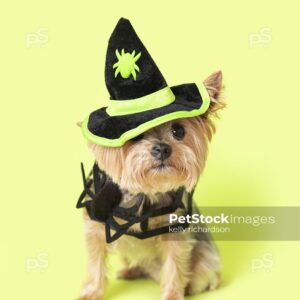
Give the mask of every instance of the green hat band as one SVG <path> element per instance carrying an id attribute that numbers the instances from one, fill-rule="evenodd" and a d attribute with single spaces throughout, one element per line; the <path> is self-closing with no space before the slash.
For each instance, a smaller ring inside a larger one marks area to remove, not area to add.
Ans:
<path id="1" fill-rule="evenodd" d="M 153 93 L 139 98 L 127 100 L 110 100 L 108 107 L 106 111 L 108 115 L 112 116 L 127 115 L 137 113 L 139 113 L 166 106 L 170 104 L 175 101 L 175 96 L 172 91 L 169 87 L 165 87 L 165 88 Z"/>

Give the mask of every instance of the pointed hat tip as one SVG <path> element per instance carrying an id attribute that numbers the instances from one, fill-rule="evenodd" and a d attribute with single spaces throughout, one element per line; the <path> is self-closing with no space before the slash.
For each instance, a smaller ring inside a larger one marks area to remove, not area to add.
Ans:
<path id="1" fill-rule="evenodd" d="M 120 24 L 125 23 L 129 23 L 130 25 L 130 23 L 129 19 L 122 17 L 121 17 L 118 22 L 117 24 L 119 25 Z"/>
<path id="2" fill-rule="evenodd" d="M 113 31 L 111 36 L 115 36 L 114 35 L 118 36 L 118 38 L 121 38 L 122 36 L 126 37 L 127 33 L 130 32 L 134 32 L 133 26 L 132 25 L 128 19 L 121 17 L 123 18 L 120 18 L 115 27 Z"/>

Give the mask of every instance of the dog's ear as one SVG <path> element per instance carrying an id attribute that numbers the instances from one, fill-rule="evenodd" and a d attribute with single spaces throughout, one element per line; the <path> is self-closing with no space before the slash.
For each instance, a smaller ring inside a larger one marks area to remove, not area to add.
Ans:
<path id="1" fill-rule="evenodd" d="M 210 107 L 205 115 L 209 115 L 211 113 L 216 112 L 216 111 L 225 107 L 225 103 L 224 103 L 222 98 L 223 82 L 223 76 L 221 71 L 216 71 L 218 72 L 212 73 L 206 80 L 205 78 L 204 84 L 206 88 L 211 99 Z"/>
<path id="2" fill-rule="evenodd" d="M 79 121 L 75 124 L 80 128 L 82 127 L 82 123 L 83 122 Z"/>
<path id="3" fill-rule="evenodd" d="M 211 98 L 212 98 L 216 101 L 219 97 L 223 86 L 222 87 L 222 82 L 223 78 L 222 71 L 218 71 L 213 73 L 206 79 L 205 78 L 204 84 Z"/>

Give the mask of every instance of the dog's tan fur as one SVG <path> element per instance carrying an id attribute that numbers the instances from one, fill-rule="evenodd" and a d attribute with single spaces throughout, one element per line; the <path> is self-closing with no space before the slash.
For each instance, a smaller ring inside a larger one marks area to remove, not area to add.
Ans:
<path id="1" fill-rule="evenodd" d="M 118 251 L 123 257 L 125 268 L 119 272 L 118 278 L 131 279 L 148 276 L 160 283 L 161 289 L 161 300 L 175 300 L 184 299 L 184 294 L 193 294 L 218 287 L 219 281 L 219 272 L 220 266 L 218 254 L 211 241 L 200 240 L 185 232 L 156 236 L 142 241 L 126 234 L 112 244 L 106 244 L 104 226 L 100 223 L 90 220 L 85 212 L 84 219 L 86 240 L 88 255 L 88 279 L 83 289 L 79 300 L 98 300 L 102 298 L 106 283 L 106 254 L 111 251 Z M 100 168 L 104 170 L 121 187 L 133 194 L 141 192 L 147 194 L 154 204 L 162 200 L 156 195 L 184 186 L 188 192 L 193 189 L 204 167 L 207 154 L 208 143 L 215 130 L 212 119 L 218 110 L 225 106 L 220 99 L 222 85 L 222 72 L 216 72 L 206 79 L 204 83 L 211 98 L 211 103 L 207 112 L 203 116 L 176 120 L 185 128 L 186 134 L 182 141 L 175 140 L 170 133 L 170 128 L 174 121 L 159 126 L 148 131 L 140 141 L 129 141 L 121 148 L 108 148 L 89 143 L 91 149 Z M 160 140 L 172 146 L 172 155 L 166 160 L 166 167 L 162 170 L 157 170 L 155 161 L 150 154 L 151 147 Z M 161 222 L 162 218 L 153 218 L 154 223 Z M 150 221 L 149 227 L 153 226 Z"/>

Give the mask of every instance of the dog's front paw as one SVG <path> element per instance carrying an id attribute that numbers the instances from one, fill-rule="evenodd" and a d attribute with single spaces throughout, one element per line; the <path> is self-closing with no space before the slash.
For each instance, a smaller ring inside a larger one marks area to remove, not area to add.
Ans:
<path id="1" fill-rule="evenodd" d="M 184 300 L 184 296 L 182 292 L 181 293 L 178 289 L 174 288 L 171 288 L 164 292 L 163 293 L 161 297 L 161 300 Z"/>
<path id="2" fill-rule="evenodd" d="M 87 284 L 83 289 L 78 300 L 101 300 L 103 295 L 103 291 L 101 290 L 93 284 Z"/>
<path id="3" fill-rule="evenodd" d="M 209 291 L 214 290 L 220 285 L 221 279 L 219 272 L 212 270 L 206 270 L 201 273 L 197 274 L 197 276 L 190 282 L 186 288 L 185 293 L 187 295 L 192 295 L 206 291 Z"/>

